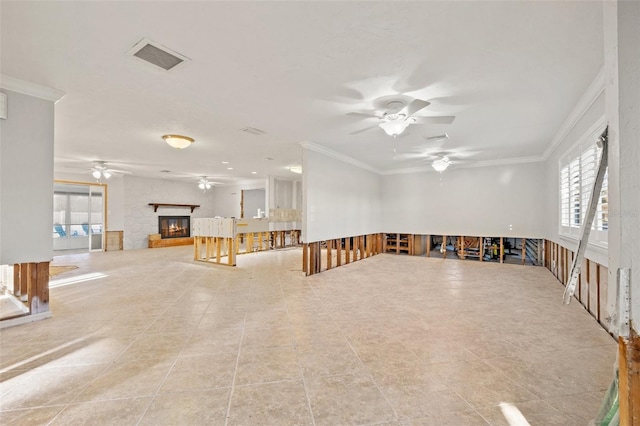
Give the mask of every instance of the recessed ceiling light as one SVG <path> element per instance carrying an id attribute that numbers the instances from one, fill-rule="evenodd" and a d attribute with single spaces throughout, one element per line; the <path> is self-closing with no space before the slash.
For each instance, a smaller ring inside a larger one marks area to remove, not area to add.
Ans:
<path id="1" fill-rule="evenodd" d="M 254 175 L 258 173 L 256 171 L 252 171 L 251 174 L 255 174 Z"/>
<path id="2" fill-rule="evenodd" d="M 291 165 L 293 166 L 289 166 L 288 169 L 290 171 L 297 174 L 301 174 L 302 172 L 302 166 L 298 165 Z"/>
<path id="3" fill-rule="evenodd" d="M 221 161 L 222 164 L 229 164 L 229 162 L 227 161 Z"/>
<path id="4" fill-rule="evenodd" d="M 233 167 L 227 167 L 227 170 L 233 170 Z"/>

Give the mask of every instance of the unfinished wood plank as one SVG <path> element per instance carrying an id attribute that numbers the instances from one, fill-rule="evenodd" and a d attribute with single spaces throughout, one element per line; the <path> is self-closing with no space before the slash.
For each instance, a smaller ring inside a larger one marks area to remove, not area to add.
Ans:
<path id="1" fill-rule="evenodd" d="M 361 235 L 359 238 L 359 258 L 361 261 L 364 257 L 366 249 L 365 250 L 364 235 Z"/>
<path id="2" fill-rule="evenodd" d="M 350 237 L 346 237 L 345 240 L 345 264 L 349 264 L 350 262 L 350 250 L 351 252 L 350 246 L 350 242 L 351 238 Z"/>
<path id="3" fill-rule="evenodd" d="M 321 272 L 321 242 L 316 242 L 316 271 L 317 273 Z"/>
<path id="4" fill-rule="evenodd" d="M 337 256 L 336 263 L 338 267 L 342 265 L 342 239 L 337 239 L 336 242 L 336 248 Z"/>
<path id="5" fill-rule="evenodd" d="M 19 283 L 20 291 L 20 300 L 27 301 L 28 297 L 28 292 L 30 277 L 30 269 L 29 263 L 21 263 L 20 280 L 20 285 Z"/>
<path id="6" fill-rule="evenodd" d="M 302 271 L 306 274 L 304 275 L 309 275 L 307 274 L 308 252 L 307 254 L 308 247 L 306 243 L 305 242 L 302 246 L 303 257 L 302 258 Z"/>
<path id="7" fill-rule="evenodd" d="M 557 266 L 558 268 L 558 278 L 563 285 L 564 285 L 564 271 L 563 273 L 564 265 L 564 248 L 560 246 L 558 247 L 559 253 L 559 262 Z"/>
<path id="8" fill-rule="evenodd" d="M 49 262 L 40 262 L 36 263 L 29 263 L 29 269 L 30 275 L 28 291 L 28 305 L 30 309 L 30 314 L 36 314 L 46 312 L 49 310 Z"/>
<path id="9" fill-rule="evenodd" d="M 333 240 L 328 240 L 326 241 L 327 253 L 327 270 L 331 269 L 332 265 L 332 244 Z"/>
<path id="10" fill-rule="evenodd" d="M 227 238 L 227 244 L 229 245 L 227 253 L 228 259 L 228 265 L 233 266 L 237 265 L 236 264 L 236 249 L 234 246 L 235 242 L 236 244 L 236 239 L 232 238 Z"/>
<path id="11" fill-rule="evenodd" d="M 358 250 L 359 240 L 358 236 L 354 236 L 352 240 L 352 258 L 354 262 L 358 260 Z"/>
<path id="12" fill-rule="evenodd" d="M 251 233 L 246 234 L 245 243 L 245 251 L 246 253 L 250 253 L 253 252 L 254 238 L 254 233 L 251 232 Z"/>
<path id="13" fill-rule="evenodd" d="M 522 238 L 521 240 L 522 248 L 521 247 L 522 253 L 522 265 L 525 265 L 526 259 L 526 238 Z"/>
<path id="14" fill-rule="evenodd" d="M 628 337 L 619 336 L 618 341 L 619 387 L 619 403 L 620 425 L 627 426 L 640 426 L 640 338 L 632 326 Z"/>
<path id="15" fill-rule="evenodd" d="M 482 263 L 484 256 L 484 246 L 485 240 L 484 242 L 484 237 L 478 237 L 479 239 L 479 259 Z"/>
<path id="16" fill-rule="evenodd" d="M 459 236 L 459 257 L 463 260 L 465 259 L 464 242 L 464 236 Z"/>
<path id="17" fill-rule="evenodd" d="M 446 249 L 447 236 L 445 235 L 444 234 L 442 238 L 441 249 L 442 256 L 445 260 L 447 256 L 447 247 Z"/>
<path id="18" fill-rule="evenodd" d="M 14 296 L 19 298 L 20 294 L 21 284 L 20 286 L 21 280 L 20 275 L 21 269 L 21 265 L 19 264 L 14 264 L 13 267 L 13 292 Z"/>
<path id="19" fill-rule="evenodd" d="M 427 235 L 426 257 L 430 257 L 431 251 L 431 235 Z"/>
<path id="20" fill-rule="evenodd" d="M 502 237 L 500 237 L 500 263 L 503 263 L 504 261 L 504 238 Z"/>
<path id="21" fill-rule="evenodd" d="M 222 241 L 221 237 L 215 237 L 216 253 L 216 262 L 219 263 L 221 262 L 221 249 Z"/>

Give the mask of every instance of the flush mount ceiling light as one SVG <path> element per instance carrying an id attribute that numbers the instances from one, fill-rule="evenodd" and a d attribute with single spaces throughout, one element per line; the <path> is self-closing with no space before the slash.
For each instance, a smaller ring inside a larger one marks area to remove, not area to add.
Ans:
<path id="1" fill-rule="evenodd" d="M 297 174 L 301 174 L 302 172 L 302 166 L 296 165 L 291 165 L 293 166 L 289 166 L 288 169 L 290 171 Z"/>
<path id="2" fill-rule="evenodd" d="M 165 141 L 168 144 L 172 147 L 178 149 L 183 149 L 189 147 L 194 141 L 194 139 L 186 136 L 180 135 L 174 135 L 171 134 L 167 135 L 163 135 L 162 137 Z"/>
<path id="3" fill-rule="evenodd" d="M 433 161 L 432 166 L 436 171 L 441 172 L 445 171 L 448 167 L 451 163 L 452 164 L 448 157 L 444 156 L 443 158 L 437 159 Z"/>
<path id="4" fill-rule="evenodd" d="M 209 189 L 213 186 L 211 182 L 209 182 L 206 176 L 201 176 L 198 184 L 198 188 L 200 188 L 204 192 Z"/>
<path id="5" fill-rule="evenodd" d="M 411 124 L 416 122 L 416 119 L 412 117 L 408 117 L 404 114 L 387 113 L 383 116 L 383 120 L 378 126 L 384 130 L 389 136 L 395 137 L 403 133 L 406 128 Z"/>
<path id="6" fill-rule="evenodd" d="M 105 179 L 109 179 L 111 177 L 111 173 L 107 170 L 106 163 L 103 161 L 97 161 L 92 169 L 92 176 L 98 181 L 99 181 L 104 177 Z"/>

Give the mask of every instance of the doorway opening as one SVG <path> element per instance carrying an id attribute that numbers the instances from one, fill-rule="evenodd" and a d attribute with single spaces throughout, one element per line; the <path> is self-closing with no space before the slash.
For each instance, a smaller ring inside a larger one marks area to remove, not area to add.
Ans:
<path id="1" fill-rule="evenodd" d="M 54 185 L 53 204 L 53 251 L 75 252 L 102 251 L 104 246 L 104 238 L 106 202 L 106 184 L 97 184 L 77 182 L 67 182 L 55 181 Z"/>

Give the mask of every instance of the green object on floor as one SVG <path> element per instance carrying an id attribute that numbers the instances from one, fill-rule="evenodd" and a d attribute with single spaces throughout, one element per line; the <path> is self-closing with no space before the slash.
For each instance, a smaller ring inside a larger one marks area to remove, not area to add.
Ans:
<path id="1" fill-rule="evenodd" d="M 598 426 L 619 426 L 619 417 L 618 413 L 619 409 L 618 386 L 618 371 L 616 368 L 615 377 L 608 389 L 598 414 L 595 420 L 595 424 Z"/>

